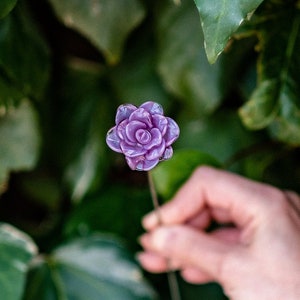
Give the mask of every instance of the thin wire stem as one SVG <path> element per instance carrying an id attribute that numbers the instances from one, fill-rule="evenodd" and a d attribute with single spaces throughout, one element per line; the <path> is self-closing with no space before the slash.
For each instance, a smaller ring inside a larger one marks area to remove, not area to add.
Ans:
<path id="1" fill-rule="evenodd" d="M 177 279 L 176 274 L 175 272 L 171 270 L 170 266 L 170 262 L 171 261 L 167 260 L 167 265 L 168 269 L 167 274 L 168 282 L 170 291 L 171 299 L 174 300 L 181 300 L 181 298 Z M 152 201 L 157 218 L 160 225 L 163 225 L 160 209 L 159 203 L 155 186 L 152 175 L 150 171 L 147 172 L 148 177 L 148 181 L 151 195 Z"/>

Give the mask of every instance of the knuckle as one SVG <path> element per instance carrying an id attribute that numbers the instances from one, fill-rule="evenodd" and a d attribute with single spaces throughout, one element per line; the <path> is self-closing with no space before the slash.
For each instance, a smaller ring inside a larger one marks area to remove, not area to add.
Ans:
<path id="1" fill-rule="evenodd" d="M 194 170 L 193 175 L 194 176 L 197 178 L 203 178 L 207 176 L 212 172 L 214 171 L 214 168 L 206 165 L 203 165 L 199 166 Z"/>

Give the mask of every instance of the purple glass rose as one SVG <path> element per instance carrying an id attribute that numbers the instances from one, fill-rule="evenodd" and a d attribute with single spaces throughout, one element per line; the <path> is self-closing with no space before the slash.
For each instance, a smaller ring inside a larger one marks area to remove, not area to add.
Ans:
<path id="1" fill-rule="evenodd" d="M 155 167 L 159 161 L 166 160 L 172 157 L 173 151 L 171 144 L 179 137 L 179 128 L 177 124 L 173 119 L 164 116 L 162 107 L 157 103 L 149 101 L 138 107 L 131 104 L 125 104 L 120 106 L 117 110 L 115 121 L 116 125 L 108 131 L 106 139 L 107 145 L 114 151 L 124 154 L 129 167 L 133 170 L 147 171 Z"/>

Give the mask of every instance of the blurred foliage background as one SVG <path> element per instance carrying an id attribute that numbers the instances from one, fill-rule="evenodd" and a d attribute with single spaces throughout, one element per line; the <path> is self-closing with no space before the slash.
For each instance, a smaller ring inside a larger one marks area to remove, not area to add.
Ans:
<path id="1" fill-rule="evenodd" d="M 152 208 L 145 173 L 129 171 L 122 156 L 109 150 L 105 144 L 106 131 L 114 125 L 114 115 L 118 105 L 129 102 L 137 105 L 148 100 L 161 103 L 167 114 L 177 121 L 181 129 L 181 135 L 175 146 L 175 158 L 156 167 L 154 174 L 161 200 L 167 200 L 186 179 L 197 165 L 206 164 L 217 165 L 248 177 L 300 192 L 300 149 L 300 85 L 299 80 L 300 60 L 300 0 L 224 0 L 183 0 L 179 3 L 167 0 L 1 0 L 0 9 L 0 287 L 0 298 L 8 300 L 123 299 L 170 299 L 165 275 L 145 274 L 134 260 L 134 255 L 140 248 L 136 238 L 143 232 L 140 223 L 141 217 Z M 178 277 L 183 300 L 202 299 L 226 299 L 217 283 L 199 286 L 186 284 Z"/>

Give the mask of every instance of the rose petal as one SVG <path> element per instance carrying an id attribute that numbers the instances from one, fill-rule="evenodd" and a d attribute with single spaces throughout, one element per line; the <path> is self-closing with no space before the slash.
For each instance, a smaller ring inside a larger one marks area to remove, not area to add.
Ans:
<path id="1" fill-rule="evenodd" d="M 152 119 L 151 114 L 144 109 L 142 108 L 140 108 L 136 110 L 130 115 L 129 119 L 130 123 L 132 121 L 140 121 L 144 123 L 145 123 L 148 128 L 152 128 Z"/>
<path id="2" fill-rule="evenodd" d="M 147 151 L 145 148 L 138 144 L 131 145 L 123 141 L 120 142 L 120 147 L 122 151 L 122 152 L 125 156 L 132 157 L 136 157 L 142 155 L 144 155 Z"/>
<path id="3" fill-rule="evenodd" d="M 152 120 L 154 127 L 158 128 L 163 136 L 164 136 L 167 130 L 168 125 L 168 121 L 167 118 L 161 115 L 160 115 L 157 114 L 152 116 Z"/>
<path id="4" fill-rule="evenodd" d="M 154 147 L 157 146 L 161 145 L 162 141 L 162 137 L 161 133 L 158 128 L 154 128 L 150 130 L 151 136 L 151 140 L 148 144 L 144 145 L 144 148 L 148 150 L 149 150 Z"/>
<path id="5" fill-rule="evenodd" d="M 120 140 L 132 146 L 136 145 L 136 141 L 133 141 L 128 138 L 126 132 L 126 127 L 128 123 L 128 120 L 123 120 L 120 124 L 116 126 L 116 132 Z"/>
<path id="6" fill-rule="evenodd" d="M 116 126 L 117 125 L 124 120 L 129 118 L 129 117 L 137 108 L 137 107 L 131 104 L 123 104 L 125 105 L 121 105 L 118 107 L 115 119 Z"/>
<path id="7" fill-rule="evenodd" d="M 170 146 L 166 148 L 160 160 L 167 160 L 171 158 L 173 154 L 173 148 Z"/>
<path id="8" fill-rule="evenodd" d="M 166 144 L 166 146 L 170 146 L 178 137 L 180 132 L 179 128 L 176 122 L 172 119 L 168 117 L 166 117 L 168 121 L 168 124 L 167 131 L 164 137 Z"/>
<path id="9" fill-rule="evenodd" d="M 145 160 L 144 162 L 137 165 L 136 169 L 140 171 L 148 171 L 152 169 L 159 163 L 159 159 L 156 159 L 152 160 Z"/>
<path id="10" fill-rule="evenodd" d="M 163 115 L 163 109 L 161 105 L 155 102 L 149 101 L 144 103 L 140 106 L 140 108 L 144 108 L 146 110 L 152 115 L 156 114 Z"/>
<path id="11" fill-rule="evenodd" d="M 129 169 L 136 170 L 136 167 L 139 162 L 139 158 L 137 157 L 127 157 L 125 156 L 126 161 L 128 165 L 131 168 Z"/>
<path id="12" fill-rule="evenodd" d="M 148 130 L 144 129 L 138 129 L 135 134 L 136 141 L 140 144 L 145 146 L 146 145 L 151 142 L 152 136 L 150 132 Z"/>
<path id="13" fill-rule="evenodd" d="M 108 132 L 106 138 L 106 142 L 109 147 L 113 150 L 117 152 L 123 153 L 120 147 L 120 140 L 116 132 L 116 127 L 112 127 Z"/>
<path id="14" fill-rule="evenodd" d="M 134 121 L 129 122 L 126 126 L 125 131 L 126 135 L 130 141 L 135 142 L 136 142 L 136 131 L 139 129 L 145 129 L 147 127 L 146 124 L 140 121 L 132 120 Z"/>
<path id="15" fill-rule="evenodd" d="M 124 140 L 126 137 L 126 127 L 128 123 L 128 120 L 126 119 L 124 120 L 120 123 L 121 124 L 116 125 L 116 132 L 118 136 L 121 140 Z"/>
<path id="16" fill-rule="evenodd" d="M 144 156 L 138 156 L 138 157 L 131 158 L 133 157 L 125 157 L 127 162 L 129 166 L 132 170 L 144 171 L 148 171 L 155 167 L 158 163 L 159 161 L 158 159 L 152 160 L 146 160 Z"/>
<path id="17" fill-rule="evenodd" d="M 159 146 L 153 148 L 147 152 L 145 156 L 147 160 L 149 160 L 160 159 L 162 156 L 165 150 L 165 143 L 163 139 L 162 142 Z"/>

